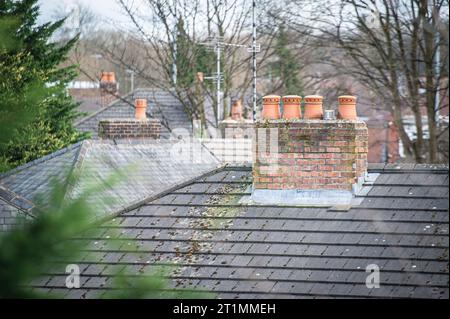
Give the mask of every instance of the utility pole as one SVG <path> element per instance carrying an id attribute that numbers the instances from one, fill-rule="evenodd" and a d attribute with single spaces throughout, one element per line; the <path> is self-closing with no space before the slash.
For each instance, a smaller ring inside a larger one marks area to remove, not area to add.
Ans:
<path id="1" fill-rule="evenodd" d="M 384 125 L 385 135 L 385 140 L 383 144 L 382 155 L 381 163 L 388 163 L 389 161 L 389 151 L 390 135 L 390 131 L 389 133 L 390 127 L 390 122 L 388 121 L 389 122 L 384 122 L 383 127 Z"/>
<path id="2" fill-rule="evenodd" d="M 217 59 L 216 63 L 217 71 L 216 77 L 217 76 L 216 82 L 217 86 L 216 96 L 217 95 L 216 100 L 217 98 L 217 109 L 216 124 L 217 126 L 219 121 L 221 109 L 221 81 L 222 74 L 221 76 L 221 42 L 217 40 L 216 45 L 216 55 Z"/>
<path id="3" fill-rule="evenodd" d="M 176 87 L 177 83 L 177 52 L 178 24 L 178 19 L 176 24 L 175 22 L 175 24 L 173 34 L 173 53 L 172 60 L 173 58 L 172 69 L 172 80 L 174 88 Z"/>
<path id="4" fill-rule="evenodd" d="M 256 55 L 260 50 L 260 45 L 256 41 L 257 32 L 256 21 L 256 0 L 252 0 L 252 44 L 248 51 L 252 53 L 252 76 L 253 80 L 252 87 L 252 107 L 253 121 L 256 121 L 257 103 L 257 62 Z"/>
<path id="5" fill-rule="evenodd" d="M 239 44 L 227 43 L 224 42 L 222 37 L 217 36 L 213 38 L 215 39 L 210 39 L 209 42 L 199 43 L 200 44 L 210 48 L 214 47 L 216 55 L 216 73 L 213 75 L 204 77 L 205 80 L 211 80 L 215 81 L 216 85 L 216 124 L 217 126 L 220 119 L 221 104 L 222 96 L 221 87 L 221 83 L 223 80 L 223 75 L 221 69 L 221 64 L 222 50 L 226 47 L 247 47 L 249 46 Z"/>
<path id="6" fill-rule="evenodd" d="M 100 76 L 102 69 L 101 71 L 101 66 L 100 59 L 104 58 L 103 57 L 101 54 L 97 53 L 93 54 L 90 57 L 94 58 L 96 62 L 95 65 L 95 73 L 94 77 L 97 81 L 97 84 L 100 85 L 99 82 L 100 82 L 101 74 Z"/>
<path id="7" fill-rule="evenodd" d="M 256 51 L 257 53 L 256 46 L 256 15 L 255 17 L 256 9 L 256 0 L 253 0 L 252 3 L 252 50 L 253 82 L 253 120 L 255 123 L 256 119 L 256 111 L 257 107 L 256 103 L 257 95 L 257 91 L 256 87 L 257 83 L 257 79 L 256 58 Z"/>

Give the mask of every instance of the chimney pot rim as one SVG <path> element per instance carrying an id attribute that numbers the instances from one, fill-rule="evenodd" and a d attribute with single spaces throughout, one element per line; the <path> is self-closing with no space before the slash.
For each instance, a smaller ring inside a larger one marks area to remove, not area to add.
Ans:
<path id="1" fill-rule="evenodd" d="M 284 96 L 282 97 L 284 98 L 303 98 L 299 95 L 286 95 Z"/>
<path id="2" fill-rule="evenodd" d="M 345 99 L 353 100 L 355 101 L 357 100 L 357 96 L 349 95 L 342 95 L 338 97 L 338 100 Z"/>
<path id="3" fill-rule="evenodd" d="M 264 99 L 281 99 L 281 96 L 277 95 L 267 95 L 262 98 Z"/>
<path id="4" fill-rule="evenodd" d="M 306 98 L 304 99 L 323 99 L 323 96 L 319 95 L 308 95 L 304 97 Z"/>

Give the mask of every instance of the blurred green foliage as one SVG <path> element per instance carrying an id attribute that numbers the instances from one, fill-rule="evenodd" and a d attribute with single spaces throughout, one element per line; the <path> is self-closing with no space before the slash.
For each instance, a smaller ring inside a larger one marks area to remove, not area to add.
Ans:
<path id="1" fill-rule="evenodd" d="M 81 175 L 71 174 L 67 182 L 52 181 L 53 185 L 49 201 L 43 202 L 43 196 L 36 198 L 37 207 L 45 207 L 45 212 L 38 209 L 34 212 L 35 217 L 19 220 L 16 228 L 4 233 L 0 233 L 0 298 L 58 298 L 58 295 L 45 293 L 30 289 L 32 282 L 49 274 L 61 271 L 61 267 L 83 259 L 89 240 L 74 240 L 74 238 L 104 238 L 105 234 L 99 226 L 100 221 L 95 221 L 92 216 L 99 216 L 90 203 L 99 196 L 104 188 L 113 185 L 124 178 L 120 171 L 104 181 L 101 185 L 91 184 L 87 187 L 75 198 L 67 198 L 67 186 L 75 184 Z M 171 288 L 169 281 L 170 273 L 178 267 L 174 264 L 170 266 L 152 266 L 149 273 L 137 273 L 122 264 L 112 275 L 113 279 L 106 293 L 97 295 L 98 298 L 119 299 L 158 298 L 209 298 L 213 295 L 199 292 Z M 108 233 L 108 237 L 115 240 L 110 240 L 103 249 L 117 252 L 122 247 L 133 248 L 132 243 L 124 239 L 119 239 L 120 235 L 115 229 L 120 225 L 109 219 L 108 226 L 115 226 Z"/>
<path id="2" fill-rule="evenodd" d="M 68 258 L 75 259 L 79 256 L 82 248 L 78 242 L 68 239 L 78 234 L 89 227 L 90 223 L 91 210 L 86 200 L 87 196 L 82 196 L 67 203 L 64 202 L 65 186 L 61 183 L 54 181 L 54 186 L 45 212 L 37 212 L 36 218 L 18 220 L 19 227 L 0 236 L 0 298 L 21 298 L 42 297 L 35 292 L 31 292 L 29 285 L 33 279 L 39 278 L 42 274 L 49 273 L 54 266 L 52 262 Z"/>
<path id="3" fill-rule="evenodd" d="M 73 39 L 64 45 L 50 42 L 52 34 L 62 25 L 63 20 L 36 27 L 38 12 L 37 0 L 0 1 L 0 172 L 42 156 L 75 142 L 85 137 L 77 132 L 72 126 L 73 120 L 78 114 L 76 110 L 77 104 L 66 94 L 65 87 L 75 76 L 74 66 L 61 68 L 60 64 L 66 59 L 66 55 L 77 39 Z M 87 182 L 83 192 L 75 198 L 67 198 L 67 187 L 76 183 L 78 178 L 86 178 L 74 172 L 68 172 L 66 181 L 53 181 L 50 196 L 40 196 L 34 200 L 38 208 L 34 212 L 34 217 L 18 217 L 16 228 L 4 233 L 0 233 L 0 298 L 16 298 L 59 297 L 55 295 L 41 294 L 35 290 L 30 290 L 30 284 L 44 275 L 51 273 L 65 264 L 71 264 L 82 256 L 86 251 L 85 242 L 73 239 L 74 237 L 101 238 L 102 233 L 93 217 L 100 215 L 90 203 L 98 199 L 105 189 L 126 178 L 126 173 L 119 171 L 100 185 Z M 187 298 L 210 297 L 204 294 L 171 289 L 167 278 L 172 267 L 156 267 L 154 271 L 148 274 L 134 274 L 128 269 L 123 267 L 113 275 L 112 290 L 100 297 L 107 298 Z M 124 245 L 123 241 L 110 241 L 111 249 L 118 249 Z M 104 202 L 114 202 L 113 198 L 103 199 Z"/>
<path id="4" fill-rule="evenodd" d="M 167 279 L 170 274 L 170 269 L 174 269 L 177 267 L 161 266 L 157 266 L 151 273 L 137 275 L 131 274 L 129 270 L 124 270 L 116 274 L 113 281 L 113 286 L 115 289 L 110 290 L 102 296 L 102 298 L 109 299 L 185 299 L 212 298 L 214 294 L 193 290 L 173 289 L 169 288 L 169 280 Z"/>

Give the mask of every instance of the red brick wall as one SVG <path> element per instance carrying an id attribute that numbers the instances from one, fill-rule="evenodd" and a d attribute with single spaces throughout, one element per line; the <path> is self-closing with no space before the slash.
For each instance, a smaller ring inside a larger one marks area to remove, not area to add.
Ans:
<path id="1" fill-rule="evenodd" d="M 104 107 L 108 106 L 110 104 L 116 100 L 117 100 L 117 98 L 116 96 L 109 93 L 102 93 L 101 98 L 101 106 Z"/>
<path id="2" fill-rule="evenodd" d="M 117 99 L 116 95 L 118 91 L 118 87 L 117 83 L 113 82 L 100 82 L 101 99 L 101 103 L 102 107 L 105 107 Z"/>
<path id="3" fill-rule="evenodd" d="M 146 139 L 148 138 L 159 139 L 161 130 L 161 124 L 159 120 L 155 119 L 138 120 L 136 119 L 109 119 L 105 120 L 101 120 L 99 123 L 99 137 L 102 139 Z"/>
<path id="4" fill-rule="evenodd" d="M 369 144 L 368 163 L 382 163 L 386 161 L 385 155 L 383 156 L 387 149 L 387 163 L 395 163 L 400 160 L 399 147 L 399 137 L 398 130 L 394 124 L 392 124 L 387 128 L 383 126 L 383 123 L 368 123 L 369 137 Z"/>
<path id="5" fill-rule="evenodd" d="M 305 190 L 309 189 L 352 190 L 352 185 L 356 183 L 358 178 L 363 176 L 367 170 L 368 132 L 366 124 L 361 121 L 351 121 L 337 120 L 333 121 L 311 120 L 298 120 L 293 122 L 279 121 L 259 122 L 255 124 L 255 130 L 253 140 L 254 146 L 253 181 L 255 189 L 292 189 Z M 265 132 L 269 136 L 268 129 L 278 129 L 278 152 L 269 153 L 269 137 L 264 146 L 261 137 Z"/>

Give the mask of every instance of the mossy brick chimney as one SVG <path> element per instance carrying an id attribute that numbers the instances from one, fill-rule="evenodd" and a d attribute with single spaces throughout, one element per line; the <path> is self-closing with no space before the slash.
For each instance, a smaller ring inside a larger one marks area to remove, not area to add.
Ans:
<path id="1" fill-rule="evenodd" d="M 357 190 L 364 179 L 367 169 L 368 139 L 368 130 L 365 122 L 357 120 L 272 120 L 256 122 L 253 137 L 254 150 L 253 159 L 253 196 L 256 202 L 268 196 L 276 201 L 309 204 L 345 203 L 344 198 L 349 199 Z"/>

